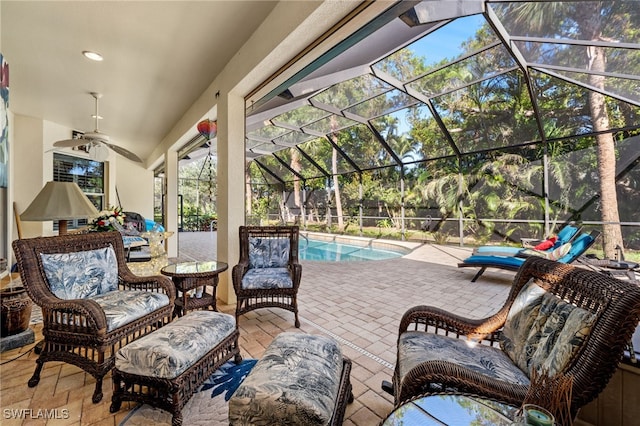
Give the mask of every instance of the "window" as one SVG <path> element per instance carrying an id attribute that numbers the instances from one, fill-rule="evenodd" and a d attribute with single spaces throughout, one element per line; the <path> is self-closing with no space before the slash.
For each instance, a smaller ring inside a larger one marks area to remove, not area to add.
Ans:
<path id="1" fill-rule="evenodd" d="M 53 170 L 53 180 L 60 182 L 75 182 L 99 211 L 103 210 L 105 197 L 104 190 L 104 163 L 87 159 L 62 154 L 54 153 Z M 87 225 L 87 219 L 77 219 L 68 223 L 69 229 Z M 54 229 L 57 229 L 57 222 L 54 222 Z"/>

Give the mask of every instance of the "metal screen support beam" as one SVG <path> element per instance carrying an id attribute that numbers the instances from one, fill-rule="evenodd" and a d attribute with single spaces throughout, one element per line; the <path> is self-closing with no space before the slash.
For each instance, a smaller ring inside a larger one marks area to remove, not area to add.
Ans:
<path id="1" fill-rule="evenodd" d="M 401 240 L 404 241 L 406 240 L 406 234 L 405 236 L 406 231 L 405 222 L 405 186 L 404 184 L 405 170 L 404 166 L 401 166 L 401 176 L 400 180 L 401 192 Z"/>
<path id="2" fill-rule="evenodd" d="M 358 173 L 359 179 L 359 229 L 360 237 L 364 236 L 363 235 L 363 190 L 362 173 Z"/>
<path id="3" fill-rule="evenodd" d="M 548 143 L 544 143 L 543 166 L 543 180 L 544 206 L 545 204 L 544 213 L 544 232 L 543 239 L 550 235 L 550 220 L 549 185 L 549 168 L 548 147 Z"/>

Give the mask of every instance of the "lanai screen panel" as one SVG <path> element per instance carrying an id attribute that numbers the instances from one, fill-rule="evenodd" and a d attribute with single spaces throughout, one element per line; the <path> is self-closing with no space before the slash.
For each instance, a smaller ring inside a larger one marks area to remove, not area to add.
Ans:
<path id="1" fill-rule="evenodd" d="M 572 78 L 614 95 L 619 95 L 636 103 L 640 102 L 640 92 L 638 81 L 640 73 L 640 35 L 637 30 L 640 26 L 640 6 L 637 1 L 566 1 L 564 2 L 520 2 L 488 3 L 510 36 L 516 39 L 515 44 L 530 65 L 535 66 L 546 65 L 568 78 Z M 597 79 L 592 76 L 604 76 L 604 84 Z M 596 58 L 603 55 L 607 59 L 601 62 Z"/>
<path id="2" fill-rule="evenodd" d="M 521 71 L 512 71 L 433 99 L 436 110 L 441 117 L 459 151 L 463 153 L 505 147 L 539 140 L 540 136 L 523 80 Z"/>
<path id="3" fill-rule="evenodd" d="M 623 143 L 638 133 L 640 116 L 640 1 L 568 1 L 564 2 L 514 1 L 490 1 L 482 3 L 487 13 L 455 18 L 453 14 L 414 24 L 406 42 L 389 51 L 353 55 L 367 60 L 341 68 L 328 63 L 328 73 L 301 81 L 306 91 L 291 89 L 291 110 L 282 96 L 272 118 L 263 110 L 264 125 L 247 133 L 247 147 L 257 155 L 275 155 L 306 179 L 328 183 L 327 175 L 339 174 L 352 203 L 352 191 L 359 173 L 397 183 L 401 170 L 405 177 L 405 201 L 409 216 L 438 209 L 450 219 L 458 213 L 457 194 L 453 206 L 444 189 L 459 182 L 460 172 L 470 189 L 461 209 L 471 231 L 495 218 L 545 220 L 544 184 L 549 185 L 549 216 L 553 223 L 574 218 L 601 220 L 597 201 L 589 201 L 600 192 L 597 178 L 596 134 L 615 133 L 618 160 L 634 158 L 633 142 Z M 636 163 L 632 163 L 618 177 L 618 195 L 622 220 L 637 220 L 625 200 L 635 200 Z M 494 226 L 495 236 L 516 232 L 528 236 L 543 232 L 541 227 L 512 223 Z M 593 118 L 592 102 L 600 97 L 606 105 L 609 123 L 597 126 Z M 267 165 L 280 179 L 294 179 L 293 175 L 274 162 Z M 593 62 L 595 52 L 607 57 L 603 67 Z M 542 176 L 544 152 L 549 160 L 546 183 Z M 295 145 L 307 155 L 296 158 L 289 149 Z"/>
<path id="4" fill-rule="evenodd" d="M 300 145 L 299 148 L 306 154 L 328 174 L 341 174 L 353 172 L 356 168 L 345 159 L 339 151 L 335 150 L 335 163 L 333 162 L 334 150 L 335 149 L 331 143 L 325 138 L 317 138 L 315 139 Z"/>

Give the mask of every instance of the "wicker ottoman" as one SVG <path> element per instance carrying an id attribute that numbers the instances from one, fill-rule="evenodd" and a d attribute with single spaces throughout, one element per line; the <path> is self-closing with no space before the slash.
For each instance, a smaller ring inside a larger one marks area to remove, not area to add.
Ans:
<path id="1" fill-rule="evenodd" d="M 114 412 L 119 411 L 122 401 L 134 401 L 148 404 L 170 412 L 173 425 L 182 425 L 181 410 L 206 379 L 223 364 L 234 356 L 236 364 L 241 361 L 238 343 L 239 332 L 233 316 L 212 311 L 193 311 L 165 326 L 121 348 L 116 355 L 113 377 L 114 389 L 110 411 Z"/>
<path id="2" fill-rule="evenodd" d="M 268 347 L 263 356 L 238 388 L 229 401 L 229 424 L 234 426 L 249 425 L 257 426 L 286 425 L 312 426 L 317 425 L 342 425 L 347 403 L 353 401 L 350 379 L 351 361 L 342 355 L 338 343 L 330 337 L 286 332 L 277 336 Z"/>

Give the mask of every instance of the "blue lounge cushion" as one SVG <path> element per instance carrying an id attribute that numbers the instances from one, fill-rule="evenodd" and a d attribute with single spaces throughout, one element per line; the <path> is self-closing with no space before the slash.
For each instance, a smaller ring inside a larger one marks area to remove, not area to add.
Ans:
<path id="1" fill-rule="evenodd" d="M 522 249 L 522 247 L 502 246 L 479 246 L 473 252 L 482 255 L 516 256 Z"/>
<path id="2" fill-rule="evenodd" d="M 473 255 L 464 260 L 464 263 L 469 265 L 488 266 L 494 266 L 492 265 L 507 267 L 519 268 L 524 262 L 525 258 L 514 257 L 506 256 L 484 255 Z"/>
<path id="3" fill-rule="evenodd" d="M 580 228 L 569 225 L 567 225 L 560 230 L 557 235 L 557 239 L 555 243 L 551 249 L 557 248 L 571 241 L 571 240 L 579 230 Z"/>
<path id="4" fill-rule="evenodd" d="M 556 261 L 563 263 L 569 263 L 573 262 L 576 258 L 583 254 L 587 249 L 594 241 L 594 237 L 589 234 L 584 233 L 577 237 L 571 244 L 571 248 L 568 253 Z"/>
<path id="5" fill-rule="evenodd" d="M 511 256 L 515 256 L 521 253 L 523 249 L 522 247 L 504 246 L 493 246 L 489 245 L 487 246 L 483 246 L 477 247 L 473 252 L 484 255 Z M 566 225 L 558 232 L 555 243 L 546 251 L 552 251 L 564 245 L 572 240 L 572 239 L 579 230 L 579 228 L 571 225 Z"/>

